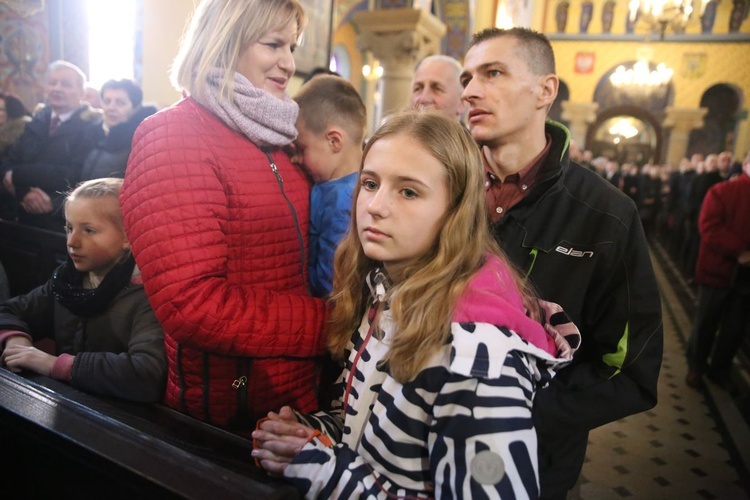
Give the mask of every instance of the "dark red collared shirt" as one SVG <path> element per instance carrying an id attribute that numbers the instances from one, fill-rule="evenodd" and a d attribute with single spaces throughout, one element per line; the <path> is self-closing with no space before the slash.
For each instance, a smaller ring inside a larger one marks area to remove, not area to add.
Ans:
<path id="1" fill-rule="evenodd" d="M 551 137 L 547 134 L 545 147 L 541 152 L 531 163 L 518 172 L 507 176 L 503 182 L 493 173 L 483 154 L 482 157 L 485 170 L 485 185 L 486 203 L 489 216 L 493 223 L 499 221 L 508 210 L 526 196 L 536 179 L 537 173 L 548 155 L 551 145 Z"/>

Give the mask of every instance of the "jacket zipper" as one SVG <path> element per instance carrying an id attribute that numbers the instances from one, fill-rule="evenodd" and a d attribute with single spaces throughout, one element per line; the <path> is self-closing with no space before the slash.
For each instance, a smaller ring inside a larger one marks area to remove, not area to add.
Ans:
<path id="1" fill-rule="evenodd" d="M 203 411 L 205 422 L 210 424 L 212 423 L 210 407 L 210 365 L 211 355 L 208 353 L 203 353 L 202 357 L 203 361 L 202 386 L 203 385 L 202 392 L 203 396 L 202 400 L 203 406 Z"/>
<path id="2" fill-rule="evenodd" d="M 76 352 L 83 352 L 87 350 L 86 348 L 87 326 L 88 322 L 87 319 L 82 317 L 79 323 L 79 328 L 80 334 L 74 340 L 74 348 Z"/>
<path id="3" fill-rule="evenodd" d="M 185 399 L 185 385 L 184 372 L 182 364 L 182 359 L 183 355 L 182 348 L 182 344 L 177 343 L 176 352 L 176 364 L 177 372 L 179 383 L 179 389 L 178 400 L 182 409 L 184 413 L 189 414 L 189 411 Z"/>
<path id="4" fill-rule="evenodd" d="M 267 150 L 263 149 L 262 150 L 268 158 L 271 169 L 275 176 L 282 195 L 291 211 L 293 217 L 301 251 L 301 268 L 303 275 L 306 268 L 306 253 L 304 243 L 304 238 L 301 231 L 295 208 L 287 196 L 284 189 L 283 180 L 271 155 Z M 313 295 L 309 284 L 307 280 L 303 280 L 307 291 L 309 295 Z"/>
<path id="5" fill-rule="evenodd" d="M 378 318 L 380 310 L 380 304 L 377 304 L 371 308 L 369 314 L 371 321 L 368 331 L 363 341 L 354 358 L 347 380 L 343 402 L 343 418 L 346 418 L 349 396 L 351 392 L 353 384 L 353 380 L 356 373 L 356 367 L 372 336 L 372 335 L 377 327 Z"/>
<path id="6" fill-rule="evenodd" d="M 237 390 L 237 415 L 238 423 L 245 422 L 248 416 L 247 399 L 247 386 L 249 371 L 250 359 L 243 357 L 237 359 L 237 365 L 238 377 L 232 382 L 232 387 Z"/>

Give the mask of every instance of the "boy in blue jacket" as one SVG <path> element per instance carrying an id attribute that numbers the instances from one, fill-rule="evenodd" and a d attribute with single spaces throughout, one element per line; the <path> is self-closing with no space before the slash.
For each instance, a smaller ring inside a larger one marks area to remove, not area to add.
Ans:
<path id="1" fill-rule="evenodd" d="M 336 76 L 320 76 L 306 83 L 294 98 L 300 108 L 297 124 L 298 136 L 295 144 L 297 159 L 310 175 L 315 183 L 311 191 L 310 210 L 310 254 L 309 273 L 314 296 L 327 297 L 331 291 L 333 275 L 333 257 L 337 246 L 348 228 L 351 215 L 352 197 L 362 156 L 362 146 L 366 122 L 366 109 L 356 90 L 348 81 Z"/>

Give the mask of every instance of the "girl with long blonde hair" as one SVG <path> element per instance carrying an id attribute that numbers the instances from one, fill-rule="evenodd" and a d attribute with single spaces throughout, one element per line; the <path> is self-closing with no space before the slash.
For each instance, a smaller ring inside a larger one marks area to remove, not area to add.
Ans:
<path id="1" fill-rule="evenodd" d="M 519 498 L 538 496 L 538 471 L 531 409 L 535 391 L 549 381 L 556 367 L 570 359 L 580 336 L 555 305 L 547 304 L 531 315 L 527 314 L 537 302 L 508 263 L 488 232 L 484 203 L 482 172 L 478 149 L 466 130 L 458 123 L 435 113 L 408 112 L 391 117 L 373 136 L 365 149 L 351 226 L 336 255 L 329 342 L 330 351 L 345 362 L 332 412 L 303 415 L 286 407 L 259 423 L 253 455 L 267 471 L 287 477 L 308 497 L 361 497 L 404 498 L 442 496 L 469 498 L 477 494 L 495 497 L 513 494 Z"/>

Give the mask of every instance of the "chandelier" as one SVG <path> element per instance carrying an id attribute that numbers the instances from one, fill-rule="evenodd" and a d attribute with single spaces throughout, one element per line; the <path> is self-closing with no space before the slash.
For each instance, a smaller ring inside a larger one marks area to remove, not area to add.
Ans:
<path id="1" fill-rule="evenodd" d="M 639 129 L 632 123 L 632 119 L 618 119 L 608 130 L 609 135 L 613 136 L 613 140 L 614 144 L 619 144 L 624 139 L 626 141 L 636 136 L 640 133 Z"/>
<path id="2" fill-rule="evenodd" d="M 384 68 L 380 64 L 379 60 L 374 60 L 372 65 L 366 64 L 362 67 L 362 73 L 365 79 L 369 81 L 379 80 L 384 74 Z"/>
<path id="3" fill-rule="evenodd" d="M 642 46 L 638 51 L 637 61 L 629 69 L 624 65 L 618 66 L 609 78 L 611 84 L 617 89 L 622 91 L 635 100 L 641 100 L 649 98 L 664 98 L 674 72 L 664 63 L 659 63 L 655 69 L 651 69 L 650 62 L 652 51 L 648 46 Z"/>
<path id="4" fill-rule="evenodd" d="M 659 63 L 655 69 L 651 71 L 648 61 L 644 60 L 639 60 L 633 64 L 633 67 L 627 69 L 622 64 L 616 68 L 615 72 L 610 75 L 610 81 L 615 87 L 632 86 L 655 87 L 663 86 L 669 83 L 673 75 L 673 70 L 664 63 Z"/>
<path id="5" fill-rule="evenodd" d="M 709 0 L 629 0 L 629 21 L 647 25 L 650 33 L 658 33 L 662 41 L 667 30 L 670 27 L 674 33 L 683 33 L 695 9 L 694 5 L 700 3 L 700 15 L 702 16 Z"/>

